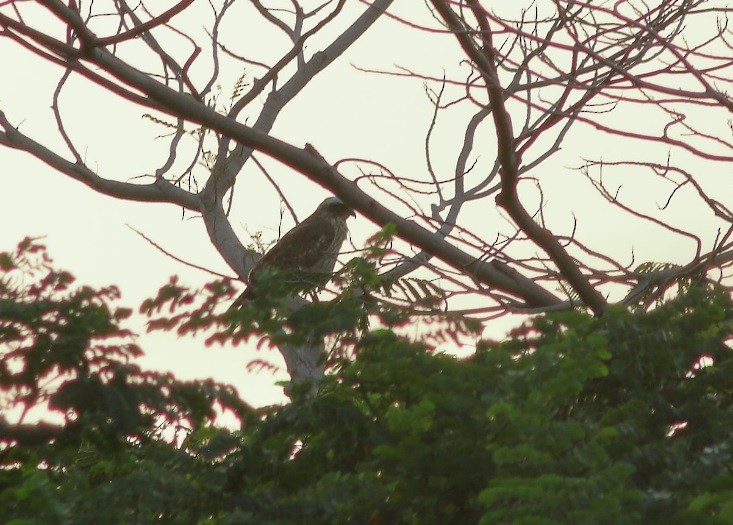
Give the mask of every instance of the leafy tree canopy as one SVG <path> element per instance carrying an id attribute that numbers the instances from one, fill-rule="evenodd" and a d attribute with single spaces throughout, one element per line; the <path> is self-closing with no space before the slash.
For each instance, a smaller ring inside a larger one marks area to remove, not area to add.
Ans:
<path id="1" fill-rule="evenodd" d="M 573 311 L 536 316 L 501 342 L 479 341 L 474 356 L 462 360 L 441 352 L 441 340 L 472 337 L 477 326 L 457 318 L 435 315 L 408 338 L 405 328 L 416 324 L 418 312 L 373 303 L 352 291 L 375 278 L 368 260 L 349 264 L 343 278 L 346 291 L 335 303 L 314 303 L 294 320 L 278 298 L 268 298 L 237 313 L 214 314 L 215 304 L 235 293 L 222 281 L 195 293 L 173 281 L 143 306 L 156 328 L 190 331 L 209 328 L 212 343 L 255 336 L 307 338 L 312 331 L 332 342 L 327 374 L 315 395 L 294 387 L 290 404 L 255 410 L 242 401 L 233 388 L 210 381 L 181 382 L 170 375 L 141 370 L 133 361 L 142 351 L 123 324 L 131 312 L 113 306 L 119 291 L 76 286 L 72 276 L 53 267 L 41 244 L 27 238 L 11 253 L 0 253 L 0 393 L 4 416 L 0 423 L 0 522 L 14 524 L 45 523 L 398 524 L 733 523 L 732 437 L 733 361 L 728 343 L 733 327 L 730 297 L 711 288 L 687 286 L 674 298 L 647 312 L 610 308 L 601 319 Z M 222 425 L 216 416 L 224 411 L 236 416 L 237 428 Z M 27 418 L 40 415 L 41 422 L 30 424 Z"/>

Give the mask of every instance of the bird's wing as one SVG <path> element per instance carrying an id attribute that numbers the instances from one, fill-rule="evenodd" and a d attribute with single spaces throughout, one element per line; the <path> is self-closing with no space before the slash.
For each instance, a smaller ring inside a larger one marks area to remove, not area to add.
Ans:
<path id="1" fill-rule="evenodd" d="M 288 232 L 266 253 L 256 266 L 261 268 L 266 267 L 285 269 L 309 269 L 315 267 L 322 260 L 324 255 L 332 246 L 336 232 L 333 224 L 328 218 L 315 216 L 308 218 Z"/>

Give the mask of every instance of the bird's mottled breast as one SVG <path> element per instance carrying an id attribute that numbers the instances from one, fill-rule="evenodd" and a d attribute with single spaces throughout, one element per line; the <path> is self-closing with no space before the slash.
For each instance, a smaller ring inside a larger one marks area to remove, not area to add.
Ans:
<path id="1" fill-rule="evenodd" d="M 346 239 L 348 232 L 346 221 L 342 218 L 334 217 L 330 219 L 332 229 L 332 234 L 327 237 L 327 246 L 323 246 L 323 258 L 314 270 L 320 271 L 325 273 L 329 273 L 333 272 L 337 258 L 343 243 Z"/>
<path id="2" fill-rule="evenodd" d="M 263 269 L 300 270 L 329 274 L 333 272 L 342 245 L 348 234 L 347 217 L 354 216 L 354 212 L 345 207 L 341 201 L 332 197 L 321 203 L 314 213 L 287 233 L 265 253 L 261 259 L 255 263 L 249 273 L 250 285 L 233 305 L 234 307 L 252 296 L 252 283 L 257 280 L 258 273 Z"/>

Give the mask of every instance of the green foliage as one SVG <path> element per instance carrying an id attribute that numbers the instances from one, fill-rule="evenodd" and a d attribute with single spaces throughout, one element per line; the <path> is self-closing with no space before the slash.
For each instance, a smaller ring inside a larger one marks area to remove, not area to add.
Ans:
<path id="1" fill-rule="evenodd" d="M 148 325 L 150 330 L 175 330 L 182 336 L 203 332 L 208 335 L 207 344 L 238 344 L 258 337 L 258 346 L 266 344 L 298 346 L 325 339 L 330 352 L 322 357 L 327 369 L 339 364 L 343 358 L 351 358 L 358 341 L 373 325 L 395 329 L 406 328 L 413 332 L 418 328 L 425 344 L 435 347 L 449 340 L 456 341 L 468 333 L 475 339 L 482 329 L 479 322 L 438 309 L 445 296 L 434 283 L 412 278 L 384 281 L 378 273 L 379 264 L 394 233 L 394 227 L 387 226 L 372 238 L 373 245 L 364 250 L 364 257 L 354 258 L 334 275 L 295 270 L 267 269 L 258 273 L 257 281 L 250 283 L 255 293 L 239 306 L 223 312 L 216 311 L 221 302 L 231 302 L 236 293 L 229 280 L 215 281 L 198 290 L 192 290 L 180 284 L 175 277 L 158 291 L 157 296 L 143 302 L 140 311 L 151 318 Z M 313 292 L 330 282 L 338 292 L 331 300 L 322 300 Z M 303 295 L 308 295 L 312 301 L 305 301 Z"/>
<path id="2" fill-rule="evenodd" d="M 134 342 L 133 334 L 118 325 L 130 315 L 129 310 L 110 307 L 110 301 L 120 295 L 115 288 L 94 289 L 74 286 L 73 276 L 53 269 L 42 245 L 31 239 L 25 239 L 14 253 L 0 253 L 0 398 L 4 417 L 0 419 L 0 523 L 111 523 L 150 522 L 156 516 L 176 515 L 176 520 L 186 523 L 180 506 L 187 493 L 200 494 L 200 486 L 211 476 L 209 463 L 170 442 L 176 432 L 195 432 L 211 426 L 218 410 L 229 410 L 242 417 L 250 410 L 231 387 L 208 381 L 181 382 L 169 375 L 142 371 L 132 360 L 143 353 Z M 41 413 L 44 422 L 26 423 L 27 413 Z M 177 473 L 176 469 L 184 463 L 186 472 Z"/>
<path id="3" fill-rule="evenodd" d="M 0 383 L 5 411 L 45 403 L 64 421 L 32 426 L 4 420 L 0 426 L 0 521 L 7 523 L 64 523 L 371 524 L 720 524 L 733 523 L 733 362 L 728 344 L 733 330 L 733 309 L 727 295 L 694 286 L 649 312 L 612 310 L 599 320 L 574 310 L 537 317 L 502 342 L 481 342 L 472 358 L 460 360 L 439 351 L 441 342 L 470 336 L 475 325 L 436 314 L 427 335 L 409 339 L 399 332 L 415 321 L 414 316 L 391 311 L 394 307 L 341 294 L 336 300 L 312 303 L 303 313 L 292 314 L 274 297 L 235 313 L 215 314 L 216 304 L 235 293 L 226 282 L 213 283 L 197 295 L 173 281 L 144 306 L 158 328 L 213 332 L 212 339 L 225 344 L 245 332 L 259 336 L 277 319 L 284 337 L 323 334 L 349 349 L 332 367 L 315 397 L 296 392 L 290 404 L 249 411 L 232 390 L 212 382 L 181 383 L 169 376 L 143 372 L 130 360 L 141 352 L 120 324 L 128 313 L 109 307 L 116 290 L 72 289 L 72 276 L 53 270 L 40 246 L 30 241 L 11 254 L 0 254 Z M 351 291 L 374 278 L 369 261 L 350 264 L 343 282 Z M 241 424 L 235 431 L 217 426 L 215 408 L 232 410 Z"/>

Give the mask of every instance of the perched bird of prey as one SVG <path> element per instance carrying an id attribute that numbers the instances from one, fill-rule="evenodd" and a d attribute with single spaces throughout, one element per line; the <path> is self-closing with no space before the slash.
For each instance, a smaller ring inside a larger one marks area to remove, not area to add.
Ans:
<path id="1" fill-rule="evenodd" d="M 247 300 L 252 298 L 258 273 L 266 269 L 291 270 L 324 275 L 332 273 L 341 247 L 347 236 L 348 231 L 346 219 L 356 213 L 335 197 L 329 197 L 322 202 L 312 214 L 289 231 L 258 260 L 249 273 L 249 286 L 229 308 L 238 308 Z"/>

